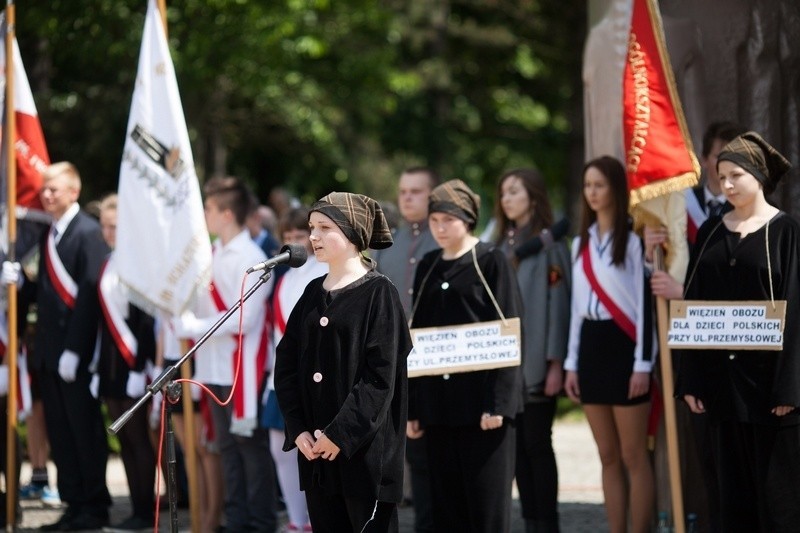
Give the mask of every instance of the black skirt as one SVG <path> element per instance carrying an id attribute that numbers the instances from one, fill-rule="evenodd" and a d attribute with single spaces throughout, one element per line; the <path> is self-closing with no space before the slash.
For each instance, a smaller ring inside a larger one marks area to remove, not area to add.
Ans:
<path id="1" fill-rule="evenodd" d="M 613 320 L 584 320 L 581 328 L 578 361 L 578 378 L 582 404 L 631 405 L 643 403 L 649 400 L 650 392 L 628 400 L 629 381 L 633 371 L 635 342 L 620 329 Z"/>

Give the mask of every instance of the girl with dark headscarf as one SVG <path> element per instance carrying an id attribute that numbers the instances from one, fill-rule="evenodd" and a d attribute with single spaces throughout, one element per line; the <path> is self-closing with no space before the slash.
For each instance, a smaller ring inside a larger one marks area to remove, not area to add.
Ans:
<path id="1" fill-rule="evenodd" d="M 718 479 L 720 522 L 722 531 L 797 531 L 800 523 L 800 493 L 796 490 L 800 475 L 800 342 L 800 330 L 796 327 L 800 316 L 800 225 L 791 217 L 770 204 L 765 196 L 774 191 L 779 180 L 790 168 L 788 161 L 755 132 L 746 132 L 727 144 L 718 155 L 717 168 L 723 191 L 733 209 L 725 215 L 710 218 L 700 227 L 690 260 L 684 298 L 694 300 L 787 300 L 782 351 L 727 350 L 695 350 L 683 353 L 676 383 L 676 394 L 685 400 L 694 413 L 707 413 L 709 421 L 708 445 Z"/>
<path id="2" fill-rule="evenodd" d="M 392 239 L 381 208 L 373 199 L 357 194 L 333 192 L 313 204 L 309 216 L 310 238 L 316 259 L 329 265 L 329 273 L 310 282 L 288 319 L 284 336 L 276 349 L 275 385 L 278 401 L 285 418 L 286 452 L 297 446 L 301 489 L 305 491 L 311 523 L 315 533 L 398 531 L 397 505 L 403 494 L 403 466 L 407 412 L 407 381 L 406 358 L 412 347 L 403 308 L 393 283 L 374 270 L 374 263 L 362 253 L 368 248 L 382 249 L 391 246 Z"/>
<path id="3" fill-rule="evenodd" d="M 435 531 L 502 533 L 510 530 L 511 489 L 514 471 L 515 418 L 519 412 L 522 394 L 520 367 L 513 367 L 413 378 L 411 382 L 408 435 L 411 439 L 426 434 L 431 486 Z M 429 198 L 429 224 L 432 234 L 441 248 L 424 255 L 415 272 L 412 327 L 448 326 L 495 320 L 500 318 L 482 276 L 505 317 L 519 317 L 522 306 L 514 271 L 502 251 L 493 245 L 479 242 L 472 232 L 478 218 L 480 198 L 460 180 L 451 180 L 435 188 Z"/>

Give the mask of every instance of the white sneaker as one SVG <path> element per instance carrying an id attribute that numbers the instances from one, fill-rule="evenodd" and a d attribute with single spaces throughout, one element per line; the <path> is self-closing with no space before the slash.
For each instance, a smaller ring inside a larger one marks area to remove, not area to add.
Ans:
<path id="1" fill-rule="evenodd" d="M 61 502 L 59 492 L 57 488 L 51 488 L 47 485 L 43 490 L 41 498 L 42 503 L 51 506 L 57 506 L 61 505 Z"/>

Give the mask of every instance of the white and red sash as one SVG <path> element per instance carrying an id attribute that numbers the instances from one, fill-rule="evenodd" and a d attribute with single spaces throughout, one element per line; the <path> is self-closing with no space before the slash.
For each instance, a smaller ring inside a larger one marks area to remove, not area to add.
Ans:
<path id="1" fill-rule="evenodd" d="M 233 392 L 233 414 L 230 430 L 234 434 L 250 436 L 257 425 L 257 412 L 260 399 L 258 395 L 263 383 L 267 360 L 267 351 L 268 333 L 266 320 L 264 322 L 254 355 L 251 349 L 252 338 L 248 339 L 247 335 L 242 336 L 241 346 L 237 335 L 232 335 L 235 345 L 231 360 L 235 384 Z M 219 312 L 227 311 L 228 307 L 224 301 L 220 292 L 213 281 L 209 285 L 212 301 Z M 241 363 L 238 378 L 236 378 L 236 370 L 241 356 Z"/>
<path id="2" fill-rule="evenodd" d="M 285 275 L 280 277 L 277 281 L 273 291 L 272 320 L 276 337 L 282 337 L 286 329 L 286 317 L 284 316 L 280 294 L 280 290 L 286 277 Z"/>
<path id="3" fill-rule="evenodd" d="M 57 252 L 54 236 L 52 230 L 48 232 L 45 250 L 45 263 L 48 276 L 56 292 L 60 298 L 68 308 L 73 309 L 78 292 L 78 288 L 77 284 L 70 275 Z"/>
<path id="4" fill-rule="evenodd" d="M 127 297 L 127 291 L 120 281 L 113 254 L 106 260 L 101 269 L 98 284 L 98 295 L 101 308 L 110 334 L 120 354 L 131 369 L 135 367 L 138 342 L 127 323 L 129 307 L 129 301 Z"/>
<path id="5" fill-rule="evenodd" d="M 637 338 L 636 331 L 635 319 L 624 312 L 621 306 L 614 301 L 604 289 L 602 284 L 598 280 L 593 269 L 590 246 L 592 245 L 588 244 L 584 248 L 582 254 L 582 263 L 585 275 L 591 287 L 604 307 L 608 310 L 616 324 L 635 342 Z"/>
<path id="6" fill-rule="evenodd" d="M 686 189 L 684 194 L 686 202 L 687 220 L 687 240 L 692 245 L 695 243 L 697 232 L 699 228 L 705 221 L 708 217 L 707 213 L 703 205 L 701 205 L 693 189 Z"/>

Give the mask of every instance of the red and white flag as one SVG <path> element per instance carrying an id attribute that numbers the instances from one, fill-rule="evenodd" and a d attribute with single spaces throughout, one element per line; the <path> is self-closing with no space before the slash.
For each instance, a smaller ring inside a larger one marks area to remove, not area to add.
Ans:
<path id="1" fill-rule="evenodd" d="M 43 213 L 39 193 L 43 183 L 42 174 L 50 162 L 41 125 L 15 36 L 12 40 L 13 85 L 9 88 L 6 77 L 6 46 L 0 46 L 0 109 L 2 113 L 4 126 L 0 131 L 2 143 L 0 171 L 0 196 L 3 208 L 3 229 L 0 233 L 3 258 L 8 250 L 8 233 L 5 228 L 8 214 L 6 155 L 9 143 L 14 147 L 16 165 L 16 182 L 15 215 L 18 220 L 15 251 L 17 260 L 26 261 L 28 254 L 36 250 L 40 235 L 49 222 L 49 217 Z M 19 418 L 24 418 L 31 408 L 32 400 L 24 346 L 17 342 L 19 348 L 16 363 L 17 371 L 16 404 Z M 8 92 L 13 94 L 16 137 L 11 144 L 5 136 L 5 99 Z M 0 354 L 5 356 L 9 342 L 9 335 L 6 308 L 0 312 Z M 5 17 L 1 15 L 0 34 L 6 35 Z"/>
<path id="2" fill-rule="evenodd" d="M 13 86 L 7 89 L 13 89 L 16 127 L 16 138 L 13 144 L 16 155 L 16 217 L 20 222 L 17 235 L 16 258 L 24 262 L 28 253 L 36 249 L 42 231 L 51 219 L 42 210 L 39 194 L 43 181 L 41 173 L 51 164 L 38 114 L 16 39 L 12 40 L 14 74 Z M 6 54 L 5 47 L 0 46 L 0 108 L 5 123 L 6 67 Z M 0 186 L 0 196 L 4 208 L 8 206 L 6 199 L 6 188 L 7 170 L 4 162 L 0 167 L 2 182 Z M 2 138 L 2 161 L 6 162 L 7 139 Z M 7 251 L 8 234 L 2 231 L 2 251 Z M 1 34 L 5 35 L 5 20 L 2 16 Z M 6 130 L 4 126 L 0 132 L 1 138 Z"/>
<path id="3" fill-rule="evenodd" d="M 201 197 L 175 74 L 161 18 L 154 0 L 150 0 L 145 21 L 137 74 L 129 118 L 120 172 L 117 240 L 115 254 L 120 279 L 129 287 L 132 302 L 151 312 L 159 309 L 171 315 L 178 315 L 186 308 L 198 288 L 206 288 L 210 277 L 211 247 L 205 222 Z"/>
<path id="4" fill-rule="evenodd" d="M 49 166 L 50 161 L 37 111 L 26 73 L 22 61 L 16 38 L 13 38 L 14 92 L 14 100 L 17 137 L 14 143 L 17 166 L 17 206 L 42 210 L 39 194 L 43 182 L 42 173 Z M 4 100 L 6 80 L 5 76 L 6 60 L 4 47 L 0 47 L 0 76 L 2 87 L 2 97 Z M 1 26 L 5 35 L 5 23 Z"/>
<path id="5" fill-rule="evenodd" d="M 686 242 L 686 210 L 683 189 L 694 186 L 699 179 L 699 165 L 692 147 L 666 48 L 661 17 L 655 0 L 634 0 L 623 80 L 623 121 L 625 164 L 627 172 L 631 209 L 637 226 L 662 224 L 669 229 L 670 238 L 667 256 L 668 271 L 677 279 L 683 279 L 688 261 L 688 248 Z"/>

